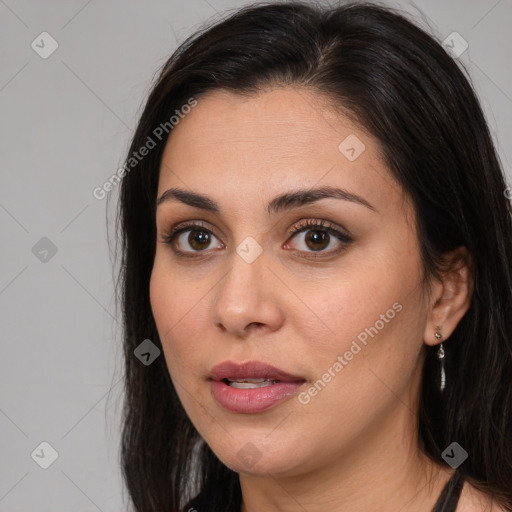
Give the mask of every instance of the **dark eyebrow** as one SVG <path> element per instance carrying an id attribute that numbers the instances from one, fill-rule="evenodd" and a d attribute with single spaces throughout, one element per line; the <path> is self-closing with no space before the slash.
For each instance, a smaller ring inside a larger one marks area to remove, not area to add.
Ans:
<path id="1" fill-rule="evenodd" d="M 318 188 L 293 191 L 282 194 L 271 200 L 267 206 L 267 213 L 273 214 L 307 205 L 322 199 L 331 198 L 345 200 L 362 205 L 373 211 L 378 211 L 370 203 L 360 196 L 339 188 L 328 186 Z M 205 195 L 176 188 L 170 188 L 163 193 L 157 200 L 157 206 L 168 200 L 175 199 L 187 205 L 215 213 L 220 213 L 220 207 L 214 200 Z"/>

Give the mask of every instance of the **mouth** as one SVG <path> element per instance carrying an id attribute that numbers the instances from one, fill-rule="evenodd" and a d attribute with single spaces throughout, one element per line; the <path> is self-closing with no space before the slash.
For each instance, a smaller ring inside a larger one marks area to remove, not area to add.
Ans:
<path id="1" fill-rule="evenodd" d="M 211 370 L 208 377 L 211 382 L 211 389 L 214 399 L 226 410 L 237 413 L 257 413 L 276 406 L 295 394 L 306 380 L 302 377 L 290 374 L 265 363 L 254 361 L 241 364 L 228 361 L 216 366 Z"/>

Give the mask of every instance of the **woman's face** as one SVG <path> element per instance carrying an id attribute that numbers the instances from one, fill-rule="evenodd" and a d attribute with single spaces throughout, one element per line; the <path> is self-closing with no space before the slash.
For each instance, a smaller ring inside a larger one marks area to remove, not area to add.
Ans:
<path id="1" fill-rule="evenodd" d="M 199 433 L 227 466 L 240 473 L 294 475 L 349 459 L 365 450 L 391 449 L 404 443 L 404 436 L 413 435 L 422 359 L 421 350 L 427 315 L 413 207 L 380 158 L 378 142 L 358 125 L 330 109 L 321 95 L 303 89 L 281 88 L 245 97 L 220 90 L 198 99 L 198 105 L 173 128 L 163 156 L 158 191 L 156 252 L 150 290 L 152 308 L 172 381 L 187 413 Z M 183 229 L 170 241 L 164 239 L 174 227 Z"/>

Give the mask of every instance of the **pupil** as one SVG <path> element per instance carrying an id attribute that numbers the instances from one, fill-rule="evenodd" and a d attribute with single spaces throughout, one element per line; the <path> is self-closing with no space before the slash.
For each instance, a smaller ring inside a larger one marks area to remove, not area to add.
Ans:
<path id="1" fill-rule="evenodd" d="M 207 232 L 199 231 L 191 231 L 189 237 L 189 242 L 192 247 L 196 249 L 202 249 L 209 244 L 209 235 Z"/>
<path id="2" fill-rule="evenodd" d="M 306 242 L 311 249 L 316 250 L 320 250 L 324 248 L 329 244 L 321 242 L 328 242 L 329 234 L 323 231 L 316 230 L 318 231 L 310 231 L 306 238 Z M 309 242 L 313 242 L 313 245 L 317 244 L 317 246 L 310 247 Z M 318 244 L 322 244 L 322 246 L 318 248 Z"/>

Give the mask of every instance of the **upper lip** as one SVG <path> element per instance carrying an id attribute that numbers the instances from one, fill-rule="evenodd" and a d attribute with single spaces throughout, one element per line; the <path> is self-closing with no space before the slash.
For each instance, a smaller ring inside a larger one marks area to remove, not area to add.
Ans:
<path id="1" fill-rule="evenodd" d="M 234 380 L 245 379 L 253 379 L 262 378 L 284 382 L 291 382 L 304 381 L 305 379 L 301 377 L 292 375 L 281 370 L 269 364 L 257 361 L 249 361 L 241 364 L 230 361 L 225 361 L 215 366 L 210 370 L 209 377 L 211 380 L 220 381 L 226 379 Z"/>

